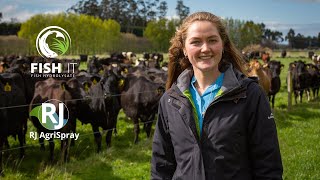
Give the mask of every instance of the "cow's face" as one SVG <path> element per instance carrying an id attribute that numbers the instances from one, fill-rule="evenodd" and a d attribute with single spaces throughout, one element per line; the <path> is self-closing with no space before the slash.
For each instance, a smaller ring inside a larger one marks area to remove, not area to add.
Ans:
<path id="1" fill-rule="evenodd" d="M 103 78 L 100 82 L 103 86 L 104 92 L 106 98 L 111 98 L 111 96 L 112 96 L 119 93 L 118 83 L 118 79 L 115 74 L 111 71 L 107 74 L 107 76 Z"/>
<path id="2" fill-rule="evenodd" d="M 277 77 L 279 77 L 281 71 L 284 66 L 283 64 L 282 64 L 278 61 L 270 61 L 268 64 L 268 66 L 272 73 L 272 78 Z"/>
<path id="3" fill-rule="evenodd" d="M 80 81 L 78 80 L 74 78 L 74 79 L 69 80 L 67 83 L 70 88 L 69 92 L 70 90 L 72 97 L 72 98 L 77 100 L 77 106 L 80 106 L 84 104 L 88 104 L 90 100 L 90 98 L 89 93 L 91 84 L 90 83 L 86 81 L 82 82 L 78 82 Z"/>
<path id="4" fill-rule="evenodd" d="M 306 64 L 304 62 L 300 61 L 299 61 L 295 63 L 294 72 L 297 77 L 297 83 L 300 84 L 304 84 L 307 80 L 307 73 L 308 73 L 306 68 L 307 68 Z"/>

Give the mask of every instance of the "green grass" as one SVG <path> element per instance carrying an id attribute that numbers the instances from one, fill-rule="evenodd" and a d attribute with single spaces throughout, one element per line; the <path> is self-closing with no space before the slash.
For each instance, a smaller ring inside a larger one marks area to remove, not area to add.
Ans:
<path id="1" fill-rule="evenodd" d="M 80 137 L 75 146 L 70 149 L 70 162 L 64 165 L 58 162 L 60 145 L 57 141 L 55 148 L 55 161 L 52 165 L 47 162 L 48 154 L 48 145 L 45 152 L 40 151 L 38 142 L 27 138 L 26 156 L 22 161 L 18 160 L 19 150 L 13 150 L 5 153 L 4 166 L 6 177 L 1 179 L 72 179 L 76 180 L 85 179 L 135 179 L 139 180 L 144 179 L 150 179 L 150 167 L 152 138 L 147 139 L 146 135 L 141 126 L 140 141 L 136 146 L 133 142 L 134 137 L 133 130 L 133 125 L 131 121 L 125 118 L 125 115 L 121 112 L 118 119 L 118 136 L 112 138 L 112 147 L 106 150 L 106 145 L 103 140 L 103 151 L 97 155 L 92 132 L 90 125 L 82 125 L 78 122 L 77 126 Z M 281 73 L 281 79 L 282 87 L 276 98 L 274 113 L 277 127 L 284 170 L 283 178 L 288 180 L 297 179 L 320 179 L 320 105 L 319 98 L 308 103 L 305 96 L 302 104 L 295 105 L 293 98 L 293 107 L 289 113 L 287 110 L 287 96 L 286 78 L 289 63 L 302 58 L 273 58 L 281 61 L 285 66 Z M 18 142 L 10 138 L 10 142 L 11 148 L 17 148 Z M 29 124 L 29 131 L 34 131 L 33 125 Z M 301 59 L 308 62 L 311 60 L 305 59 Z"/>
<path id="2" fill-rule="evenodd" d="M 71 147 L 70 154 L 70 162 L 66 164 L 61 164 L 59 159 L 60 157 L 59 151 L 60 145 L 58 141 L 56 141 L 55 150 L 55 161 L 52 165 L 47 161 L 49 153 L 47 142 L 46 145 L 46 151 L 42 152 L 39 148 L 38 142 L 30 139 L 27 133 L 27 141 L 26 156 L 22 161 L 18 160 L 19 150 L 15 150 L 5 153 L 4 164 L 5 176 L 3 179 L 73 179 L 149 179 L 152 138 L 148 139 L 142 130 L 140 134 L 140 141 L 137 145 L 133 143 L 134 136 L 133 131 L 133 123 L 124 116 L 124 113 L 120 113 L 118 121 L 118 135 L 112 138 L 112 147 L 107 149 L 103 138 L 102 147 L 103 151 L 100 153 L 96 153 L 96 146 L 94 142 L 92 131 L 90 125 L 81 125 L 81 123 L 77 123 L 77 132 L 79 132 L 80 136 L 74 147 Z M 10 139 L 11 148 L 17 148 L 18 144 L 12 139 Z M 29 124 L 29 131 L 34 131 L 35 129 Z M 141 131 L 143 127 L 141 124 Z"/>
<path id="3" fill-rule="evenodd" d="M 282 85 L 280 91 L 276 96 L 275 108 L 274 110 L 277 127 L 284 170 L 284 174 L 283 178 L 288 180 L 295 179 L 299 180 L 302 179 L 320 179 L 320 112 L 320 98 L 312 99 L 309 103 L 307 100 L 306 94 L 304 94 L 303 103 L 295 104 L 293 94 L 292 97 L 292 109 L 288 113 L 287 108 L 288 96 L 286 83 L 286 79 L 288 71 L 288 67 L 289 63 L 299 59 L 311 64 L 311 59 L 297 57 L 295 58 L 274 58 L 281 61 L 285 66 L 282 71 L 280 76 Z"/>
<path id="4" fill-rule="evenodd" d="M 300 104 L 293 107 L 291 112 L 289 113 L 284 109 L 282 110 L 276 109 L 275 114 L 282 157 L 284 169 L 284 179 L 319 179 L 320 175 L 320 158 L 319 154 L 320 150 L 320 111 L 319 113 L 320 106 L 319 99 L 316 101 L 314 101 L 307 104 Z"/>

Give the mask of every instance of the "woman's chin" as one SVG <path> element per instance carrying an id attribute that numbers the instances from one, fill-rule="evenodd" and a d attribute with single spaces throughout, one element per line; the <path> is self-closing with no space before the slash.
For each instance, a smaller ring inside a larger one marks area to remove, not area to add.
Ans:
<path id="1" fill-rule="evenodd" d="M 199 67 L 198 70 L 202 71 L 200 72 L 205 72 L 214 71 L 215 67 L 214 69 L 212 66 L 201 66 L 203 67 Z"/>

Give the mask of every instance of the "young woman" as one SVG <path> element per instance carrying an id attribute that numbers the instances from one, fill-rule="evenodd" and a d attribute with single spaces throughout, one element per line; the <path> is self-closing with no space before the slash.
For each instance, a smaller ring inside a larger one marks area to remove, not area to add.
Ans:
<path id="1" fill-rule="evenodd" d="M 220 18 L 208 12 L 197 12 L 186 18 L 171 40 L 171 46 L 169 50 L 169 61 L 168 78 L 166 86 L 167 90 L 160 101 L 158 119 L 153 142 L 151 172 L 151 179 L 168 179 L 199 180 L 206 179 L 215 180 L 230 179 L 234 180 L 241 179 L 245 180 L 256 179 L 281 179 L 283 171 L 275 123 L 269 104 L 263 92 L 255 80 L 248 78 L 242 68 L 242 62 L 241 55 L 231 42 Z"/>

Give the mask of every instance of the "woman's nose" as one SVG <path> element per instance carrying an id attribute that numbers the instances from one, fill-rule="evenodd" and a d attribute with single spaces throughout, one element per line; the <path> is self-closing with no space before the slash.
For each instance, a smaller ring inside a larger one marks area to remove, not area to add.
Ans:
<path id="1" fill-rule="evenodd" d="M 207 42 L 203 43 L 201 47 L 201 51 L 204 52 L 209 50 L 209 47 L 207 43 L 205 43 Z"/>

